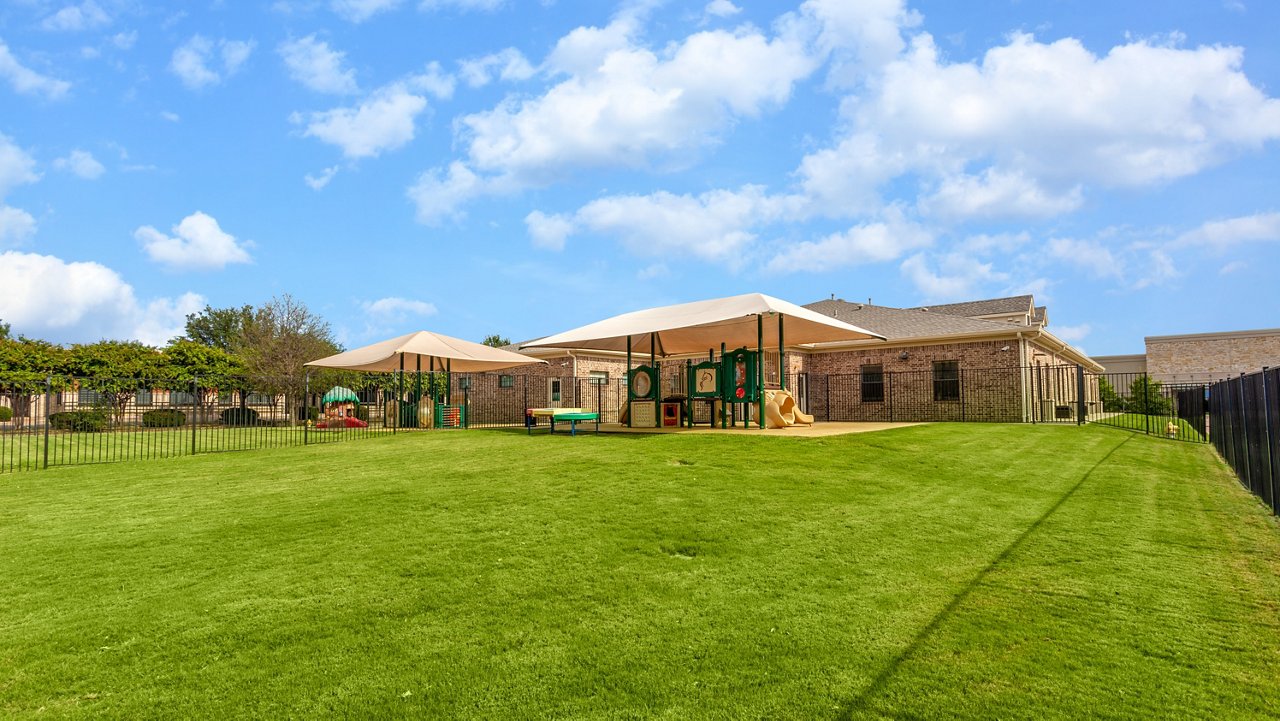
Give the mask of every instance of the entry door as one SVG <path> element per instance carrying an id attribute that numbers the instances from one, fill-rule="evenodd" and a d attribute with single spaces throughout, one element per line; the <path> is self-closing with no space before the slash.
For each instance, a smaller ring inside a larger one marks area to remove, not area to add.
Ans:
<path id="1" fill-rule="evenodd" d="M 796 403 L 802 412 L 809 413 L 808 394 L 808 377 L 807 373 L 799 373 L 796 378 L 795 397 Z"/>
<path id="2" fill-rule="evenodd" d="M 558 378 L 550 378 L 548 381 L 548 391 L 549 407 L 558 408 L 562 406 L 562 379 Z"/>

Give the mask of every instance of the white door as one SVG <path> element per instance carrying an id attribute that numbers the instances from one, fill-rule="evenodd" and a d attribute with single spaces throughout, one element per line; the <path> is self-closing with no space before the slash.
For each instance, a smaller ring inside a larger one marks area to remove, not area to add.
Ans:
<path id="1" fill-rule="evenodd" d="M 550 378 L 548 381 L 548 391 L 549 407 L 556 408 L 562 407 L 562 379 L 558 378 Z"/>

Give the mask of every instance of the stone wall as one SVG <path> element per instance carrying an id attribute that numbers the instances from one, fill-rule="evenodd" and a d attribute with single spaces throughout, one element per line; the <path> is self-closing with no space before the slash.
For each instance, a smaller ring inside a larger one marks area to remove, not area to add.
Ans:
<path id="1" fill-rule="evenodd" d="M 1280 366 L 1280 329 L 1196 335 L 1151 337 L 1146 338 L 1147 370 L 1155 380 L 1166 382 L 1209 382 L 1236 375 L 1253 372 L 1265 367 Z"/>

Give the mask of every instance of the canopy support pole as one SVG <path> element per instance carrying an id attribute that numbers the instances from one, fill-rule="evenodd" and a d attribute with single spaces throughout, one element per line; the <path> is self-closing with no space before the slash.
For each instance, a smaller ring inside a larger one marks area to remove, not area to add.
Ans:
<path id="1" fill-rule="evenodd" d="M 404 367 L 404 353 L 399 353 L 399 371 L 397 375 L 396 417 L 393 427 L 393 436 L 401 424 L 403 416 L 402 409 L 404 402 L 404 389 L 403 385 Z M 384 414 L 384 426 L 385 424 L 385 412 Z"/>
<path id="2" fill-rule="evenodd" d="M 626 384 L 626 396 L 624 400 L 627 412 L 627 428 L 633 427 L 630 409 L 631 383 L 632 353 L 632 339 L 628 334 L 626 350 L 627 355 L 626 364 L 626 370 L 624 377 Z"/>
<path id="3" fill-rule="evenodd" d="M 758 428 L 765 429 L 764 394 L 763 371 L 763 318 L 762 314 L 757 314 L 758 349 L 757 376 L 758 385 L 757 390 L 759 406 L 758 419 Z"/>
<path id="4" fill-rule="evenodd" d="M 784 325 L 783 321 L 785 316 L 781 312 L 778 316 L 778 335 L 779 343 L 778 347 L 779 351 L 778 368 L 777 367 L 780 388 L 786 390 L 786 376 L 784 360 Z"/>
<path id="5" fill-rule="evenodd" d="M 654 418 L 655 428 L 660 427 L 662 422 L 661 403 L 661 373 L 657 366 L 656 357 L 656 333 L 651 333 L 650 342 L 650 367 L 657 371 L 657 386 L 654 390 L 654 401 L 655 413 Z"/>
<path id="6" fill-rule="evenodd" d="M 421 417 L 422 397 L 421 372 L 421 357 L 419 354 L 416 358 L 415 385 L 414 392 L 416 399 L 414 410 L 414 427 L 419 427 L 418 423 Z M 429 369 L 431 360 L 429 357 Z"/>

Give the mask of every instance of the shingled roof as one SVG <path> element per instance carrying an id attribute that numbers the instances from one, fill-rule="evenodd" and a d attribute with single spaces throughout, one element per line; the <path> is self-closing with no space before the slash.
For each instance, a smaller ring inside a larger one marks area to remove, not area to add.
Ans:
<path id="1" fill-rule="evenodd" d="M 1032 309 L 1033 295 L 1020 295 L 1011 297 L 926 306 L 931 311 L 966 317 L 973 317 L 1022 313 L 1027 313 Z"/>
<path id="2" fill-rule="evenodd" d="M 808 304 L 804 307 L 845 322 L 853 324 L 884 336 L 890 341 L 896 340 L 989 332 L 1006 333 L 1012 331 L 1008 322 L 985 320 L 936 311 L 932 308 L 901 309 L 832 299 Z M 1030 307 L 1029 295 L 1026 306 Z"/>

